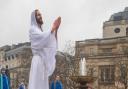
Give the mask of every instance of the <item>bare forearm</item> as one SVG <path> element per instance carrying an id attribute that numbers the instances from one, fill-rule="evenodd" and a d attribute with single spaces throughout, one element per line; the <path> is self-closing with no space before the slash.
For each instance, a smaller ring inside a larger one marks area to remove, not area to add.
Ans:
<path id="1" fill-rule="evenodd" d="M 57 41 L 57 35 L 58 29 L 53 29 L 52 27 L 51 34 L 54 33 L 55 33 L 55 37 Z"/>
<path id="2" fill-rule="evenodd" d="M 55 32 L 55 36 L 57 40 L 57 34 L 61 21 L 61 17 L 59 17 L 54 21 L 51 33 Z"/>
<path id="3" fill-rule="evenodd" d="M 55 33 L 56 41 L 58 37 L 57 36 L 58 30 L 56 30 Z"/>

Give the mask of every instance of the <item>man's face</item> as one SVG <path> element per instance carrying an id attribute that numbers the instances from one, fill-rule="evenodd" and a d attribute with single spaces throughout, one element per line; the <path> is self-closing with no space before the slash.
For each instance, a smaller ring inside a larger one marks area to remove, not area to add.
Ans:
<path id="1" fill-rule="evenodd" d="M 4 74 L 5 74 L 5 70 L 2 70 L 1 73 Z"/>
<path id="2" fill-rule="evenodd" d="M 60 80 L 60 76 L 56 76 L 56 80 Z"/>
<path id="3" fill-rule="evenodd" d="M 40 10 L 36 10 L 35 12 L 35 16 L 37 23 L 37 24 L 42 25 L 43 23 L 42 17 L 40 12 L 38 11 Z"/>

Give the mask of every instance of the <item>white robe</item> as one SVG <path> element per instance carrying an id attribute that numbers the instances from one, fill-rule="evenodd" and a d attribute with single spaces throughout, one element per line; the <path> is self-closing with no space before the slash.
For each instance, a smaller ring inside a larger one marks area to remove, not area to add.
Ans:
<path id="1" fill-rule="evenodd" d="M 51 30 L 45 31 L 41 31 L 41 30 L 37 25 L 35 18 L 35 12 L 32 12 L 31 19 L 31 28 L 29 32 L 30 33 L 30 37 L 31 45 L 33 56 L 31 64 L 30 74 L 29 78 L 29 82 L 28 89 L 49 89 L 49 85 L 48 78 L 54 71 L 56 62 L 55 57 L 57 45 L 57 42 L 55 37 L 55 33 L 51 33 Z"/>

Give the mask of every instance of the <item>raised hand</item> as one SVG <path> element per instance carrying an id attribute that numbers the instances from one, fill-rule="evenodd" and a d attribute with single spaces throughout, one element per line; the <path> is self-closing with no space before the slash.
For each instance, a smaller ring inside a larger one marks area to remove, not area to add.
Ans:
<path id="1" fill-rule="evenodd" d="M 59 16 L 54 22 L 52 28 L 52 32 L 57 31 L 61 23 L 61 17 Z"/>

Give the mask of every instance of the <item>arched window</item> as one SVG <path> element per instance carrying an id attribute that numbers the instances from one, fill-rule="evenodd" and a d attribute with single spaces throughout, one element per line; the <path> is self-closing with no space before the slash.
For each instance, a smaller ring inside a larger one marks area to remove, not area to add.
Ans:
<path id="1" fill-rule="evenodd" d="M 128 26 L 126 29 L 126 36 L 128 36 Z"/>
<path id="2" fill-rule="evenodd" d="M 14 59 L 14 55 L 12 55 L 12 59 Z"/>
<path id="3" fill-rule="evenodd" d="M 8 60 L 10 60 L 10 56 L 8 56 Z"/>

